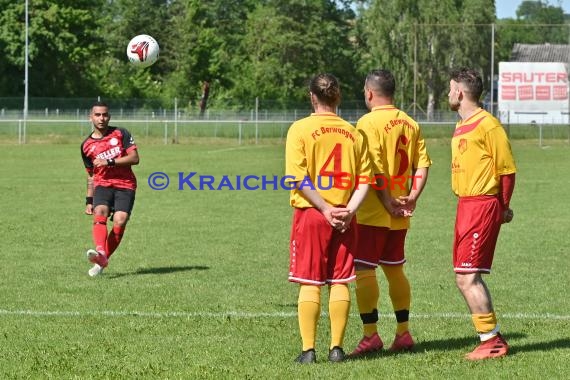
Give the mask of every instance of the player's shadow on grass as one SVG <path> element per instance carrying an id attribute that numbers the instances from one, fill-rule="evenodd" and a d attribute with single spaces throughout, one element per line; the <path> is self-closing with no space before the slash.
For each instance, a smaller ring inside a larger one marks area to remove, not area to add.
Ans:
<path id="1" fill-rule="evenodd" d="M 410 355 L 433 351 L 444 351 L 459 350 L 467 348 L 469 349 L 475 347 L 478 342 L 471 336 L 468 337 L 443 339 L 417 342 L 413 350 L 395 353 L 390 352 L 386 349 L 362 356 L 352 357 L 347 358 L 350 360 L 368 360 L 381 357 L 400 355 Z M 516 340 L 527 337 L 527 334 L 515 333 L 505 334 L 505 338 L 509 344 L 509 355 L 515 355 L 520 352 L 537 351 L 549 351 L 562 348 L 570 348 L 570 338 L 565 338 L 548 341 L 519 345 Z"/>
<path id="2" fill-rule="evenodd" d="M 517 353 L 535 351 L 550 351 L 556 349 L 566 349 L 570 348 L 570 338 L 562 338 L 559 339 L 548 341 L 532 343 L 520 345 L 515 342 L 510 345 L 509 353 L 515 354 Z"/>
<path id="3" fill-rule="evenodd" d="M 357 357 L 349 357 L 349 360 L 370 360 L 375 358 L 399 355 L 415 355 L 435 351 L 447 351 L 468 349 L 466 352 L 475 347 L 478 343 L 477 337 L 472 336 L 462 337 L 425 341 L 417 341 L 412 351 L 391 352 L 387 349 Z M 524 348 L 527 346 L 518 346 L 510 341 L 526 337 L 526 334 L 516 333 L 510 333 L 504 335 L 508 342 L 516 346 L 510 345 L 509 353 L 514 354 L 520 351 L 542 350 L 546 351 L 555 348 L 568 348 L 570 345 L 570 339 L 561 339 L 557 341 L 534 344 L 528 346 L 535 346 L 532 348 Z M 384 347 L 389 347 L 389 344 Z"/>
<path id="4" fill-rule="evenodd" d="M 432 351 L 446 351 L 455 349 L 474 348 L 479 342 L 476 336 L 469 336 L 465 337 L 447 338 L 435 340 L 417 342 L 414 350 L 415 352 Z M 513 332 L 515 333 L 509 333 L 503 335 L 509 344 L 513 338 L 514 340 L 526 337 L 525 334 Z"/>
<path id="5" fill-rule="evenodd" d="M 518 341 L 522 338 L 526 338 L 527 334 L 516 332 L 503 334 L 509 345 L 509 355 L 515 355 L 518 353 L 536 351 L 551 351 L 557 349 L 566 349 L 570 348 L 570 338 L 563 338 L 547 341 L 524 344 L 519 344 Z M 418 342 L 415 348 L 415 352 L 430 351 L 444 351 L 450 349 L 458 349 L 475 347 L 478 342 L 472 337 L 466 337 L 462 338 L 456 338 Z"/>
<path id="6" fill-rule="evenodd" d="M 140 268 L 133 272 L 113 273 L 109 273 L 108 276 L 110 278 L 117 278 L 125 276 L 142 275 L 154 275 L 169 274 L 179 272 L 201 270 L 208 270 L 211 268 L 208 266 L 198 266 L 170 266 L 166 267 L 144 268 Z"/>
<path id="7" fill-rule="evenodd" d="M 276 306 L 283 308 L 297 309 L 298 305 L 297 303 L 291 303 L 287 304 L 283 303 L 285 304 L 277 304 Z"/>

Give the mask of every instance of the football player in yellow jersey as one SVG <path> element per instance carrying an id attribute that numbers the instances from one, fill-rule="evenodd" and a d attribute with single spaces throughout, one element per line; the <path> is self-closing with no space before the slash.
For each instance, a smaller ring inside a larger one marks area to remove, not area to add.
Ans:
<path id="1" fill-rule="evenodd" d="M 357 124 L 357 129 L 365 136 L 378 188 L 389 188 L 389 196 L 387 200 L 378 190 L 369 192 L 357 214 L 358 240 L 358 248 L 355 256 L 356 274 L 356 294 L 360 316 L 363 323 L 364 336 L 350 356 L 364 355 L 383 349 L 383 343 L 377 331 L 379 288 L 375 270 L 380 264 L 388 283 L 388 288 L 397 323 L 395 338 L 390 348 L 391 351 L 411 350 L 415 344 L 408 328 L 411 294 L 409 282 L 403 270 L 403 266 L 406 261 L 404 253 L 404 245 L 410 217 L 415 209 L 416 203 L 426 183 L 431 162 L 418 124 L 404 112 L 393 106 L 393 99 L 396 87 L 394 75 L 387 70 L 372 70 L 366 77 L 364 88 L 365 101 L 370 112 L 362 117 Z M 400 201 L 404 206 L 395 209 L 405 211 L 405 215 L 394 215 L 389 197 Z"/>
<path id="2" fill-rule="evenodd" d="M 453 260 L 456 283 L 470 310 L 474 326 L 482 343 L 465 357 L 470 360 L 477 360 L 505 356 L 508 352 L 508 344 L 500 333 L 489 290 L 482 278 L 481 274 L 490 273 L 496 244 L 501 224 L 510 222 L 514 215 L 509 206 L 514 187 L 516 169 L 508 138 L 499 121 L 478 105 L 483 88 L 481 76 L 476 70 L 463 68 L 451 72 L 450 88 L 448 96 L 450 108 L 458 113 L 461 119 L 457 124 L 451 143 L 452 147 L 451 177 L 453 191 L 458 197 L 453 253 Z"/>
<path id="3" fill-rule="evenodd" d="M 290 256 L 289 281 L 299 283 L 298 312 L 299 327 L 302 341 L 302 351 L 295 361 L 302 363 L 312 363 L 316 362 L 315 345 L 317 326 L 320 314 L 321 286 L 329 285 L 328 309 L 330 318 L 331 339 L 328 358 L 332 363 L 344 360 L 343 342 L 350 309 L 350 298 L 348 283 L 355 279 L 353 256 L 356 230 L 353 216 L 367 192 L 372 174 L 368 154 L 362 137 L 354 127 L 335 113 L 340 101 L 340 88 L 336 78 L 329 74 L 319 74 L 310 80 L 309 93 L 314 113 L 292 124 L 288 132 L 286 144 L 286 179 L 291 188 L 290 203 L 294 210 L 290 244 Z"/>

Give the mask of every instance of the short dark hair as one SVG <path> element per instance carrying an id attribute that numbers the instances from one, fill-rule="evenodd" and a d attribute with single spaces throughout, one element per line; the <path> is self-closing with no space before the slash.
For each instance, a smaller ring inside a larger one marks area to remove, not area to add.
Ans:
<path id="1" fill-rule="evenodd" d="M 383 69 L 374 69 L 369 72 L 366 78 L 365 82 L 365 86 L 375 93 L 384 96 L 392 98 L 394 95 L 396 89 L 396 85 L 394 76 L 389 70 Z"/>
<path id="2" fill-rule="evenodd" d="M 318 100 L 330 106 L 339 106 L 341 98 L 340 89 L 339 83 L 336 77 L 332 74 L 322 73 L 323 74 L 318 74 L 313 77 L 310 82 L 309 87 L 310 92 L 316 96 Z"/>
<path id="3" fill-rule="evenodd" d="M 101 101 L 98 101 L 94 103 L 93 104 L 91 108 L 98 107 L 104 107 L 109 108 L 109 107 L 106 103 Z"/>
<path id="4" fill-rule="evenodd" d="M 482 78 L 479 72 L 471 68 L 463 67 L 461 68 L 453 69 L 450 74 L 450 79 L 458 83 L 461 83 L 465 86 L 466 90 L 465 92 L 469 95 L 471 100 L 475 101 L 479 101 L 483 91 L 483 87 Z"/>

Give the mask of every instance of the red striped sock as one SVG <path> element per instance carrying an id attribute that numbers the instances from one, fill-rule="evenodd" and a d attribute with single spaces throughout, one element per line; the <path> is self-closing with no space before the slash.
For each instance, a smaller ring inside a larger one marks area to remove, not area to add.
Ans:
<path id="1" fill-rule="evenodd" d="M 107 244 L 106 249 L 107 257 L 110 257 L 119 245 L 123 236 L 125 230 L 125 226 L 114 225 L 112 229 L 109 233 L 107 240 Z"/>
<path id="2" fill-rule="evenodd" d="M 106 254 L 107 236 L 107 227 L 106 225 L 107 221 L 107 217 L 103 215 L 95 215 L 94 220 L 92 233 L 96 251 L 102 253 Z"/>

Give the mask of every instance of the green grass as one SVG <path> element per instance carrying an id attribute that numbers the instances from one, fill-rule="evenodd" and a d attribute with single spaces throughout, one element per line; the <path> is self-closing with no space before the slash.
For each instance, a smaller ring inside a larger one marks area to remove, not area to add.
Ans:
<path id="1" fill-rule="evenodd" d="M 4 160 L 0 166 L 0 255 L 0 378 L 88 378 L 249 379 L 474 378 L 566 378 L 570 367 L 570 300 L 566 295 L 569 254 L 567 239 L 570 204 L 566 202 L 570 169 L 567 144 L 540 150 L 533 141 L 512 141 L 519 171 L 512 204 L 516 219 L 502 230 L 492 273 L 487 279 L 503 331 L 512 346 L 512 356 L 475 364 L 462 358 L 477 342 L 465 305 L 454 284 L 450 253 L 455 205 L 449 182 L 449 149 L 447 140 L 428 140 L 434 165 L 407 239 L 407 270 L 413 290 L 411 327 L 418 344 L 415 354 L 385 355 L 333 365 L 326 362 L 328 319 L 321 317 L 317 347 L 318 365 L 300 366 L 291 363 L 301 348 L 296 319 L 297 286 L 287 282 L 289 229 L 292 214 L 286 191 L 179 191 L 176 187 L 176 173 L 194 171 L 204 175 L 283 175 L 284 147 L 276 140 L 274 144 L 237 146 L 234 140 L 216 140 L 182 145 L 140 144 L 141 165 L 135 168 L 140 184 L 134 211 L 123 241 L 104 276 L 89 279 L 84 252 L 91 244 L 91 219 L 83 214 L 85 175 L 79 153 L 80 136 L 74 144 L 0 145 Z M 381 276 L 380 332 L 387 344 L 391 344 L 395 326 L 384 281 Z M 344 347 L 352 350 L 361 336 L 359 319 L 354 301 Z M 171 175 L 170 188 L 154 192 L 147 184 L 148 175 L 158 170 Z"/>

